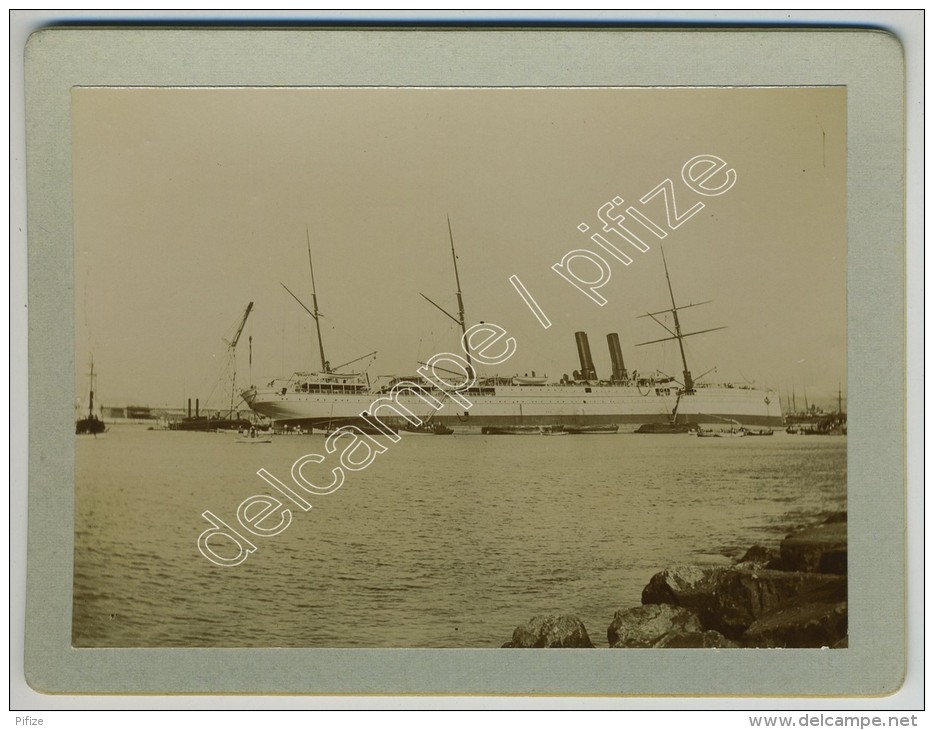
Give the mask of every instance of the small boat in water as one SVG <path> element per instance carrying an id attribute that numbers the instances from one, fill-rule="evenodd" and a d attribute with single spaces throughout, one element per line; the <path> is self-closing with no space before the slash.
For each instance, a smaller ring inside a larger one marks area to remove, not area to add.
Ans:
<path id="1" fill-rule="evenodd" d="M 255 428 L 251 428 L 248 432 L 242 431 L 236 440 L 236 443 L 256 444 L 272 442 L 272 437 L 267 433 L 258 432 Z"/>
<path id="2" fill-rule="evenodd" d="M 567 435 L 564 425 L 556 424 L 557 425 L 521 426 L 490 426 L 482 427 L 481 433 L 485 435 Z"/>
<path id="3" fill-rule="evenodd" d="M 743 437 L 746 435 L 746 431 L 741 428 L 737 429 L 733 427 L 729 430 L 716 431 L 698 428 L 696 433 L 697 437 L 706 438 L 734 438 Z"/>
<path id="4" fill-rule="evenodd" d="M 618 425 L 601 425 L 595 424 L 593 425 L 568 425 L 564 426 L 564 431 L 569 434 L 575 435 L 582 434 L 614 434 L 618 432 Z"/>
<path id="5" fill-rule="evenodd" d="M 90 371 L 89 408 L 87 417 L 76 420 L 76 435 L 96 435 L 104 433 L 107 429 L 104 423 L 94 412 L 94 380 L 93 361 L 92 359 Z"/>
<path id="6" fill-rule="evenodd" d="M 103 434 L 106 430 L 105 424 L 96 416 L 92 414 L 87 417 L 76 421 L 76 435 L 95 435 Z"/>
<path id="7" fill-rule="evenodd" d="M 666 422 L 668 423 L 648 423 L 640 425 L 638 429 L 633 433 L 646 434 L 685 434 L 697 430 L 697 426 L 692 424 Z"/>

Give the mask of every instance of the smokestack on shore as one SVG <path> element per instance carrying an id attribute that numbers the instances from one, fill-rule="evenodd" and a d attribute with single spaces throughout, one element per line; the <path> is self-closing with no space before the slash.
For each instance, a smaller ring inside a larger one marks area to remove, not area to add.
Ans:
<path id="1" fill-rule="evenodd" d="M 581 378 L 584 380 L 596 380 L 597 376 L 591 354 L 588 338 L 586 333 L 582 331 L 577 331 L 575 336 L 581 367 Z"/>
<path id="2" fill-rule="evenodd" d="M 628 374 L 625 368 L 618 333 L 611 333 L 607 335 L 607 339 L 612 366 L 612 381 L 623 381 L 628 380 Z"/>

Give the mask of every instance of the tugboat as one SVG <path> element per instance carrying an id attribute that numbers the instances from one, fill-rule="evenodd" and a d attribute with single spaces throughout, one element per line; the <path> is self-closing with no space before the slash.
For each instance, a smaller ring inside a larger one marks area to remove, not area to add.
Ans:
<path id="1" fill-rule="evenodd" d="M 93 361 L 92 359 L 90 373 L 89 408 L 87 417 L 76 420 L 76 435 L 95 435 L 103 433 L 107 430 L 103 421 L 99 417 L 94 414 L 94 382 Z"/>

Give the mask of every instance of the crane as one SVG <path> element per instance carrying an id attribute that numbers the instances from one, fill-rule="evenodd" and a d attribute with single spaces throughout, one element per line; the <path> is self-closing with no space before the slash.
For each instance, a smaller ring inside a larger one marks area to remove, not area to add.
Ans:
<path id="1" fill-rule="evenodd" d="M 228 349 L 228 361 L 231 372 L 231 389 L 230 412 L 233 413 L 235 409 L 236 397 L 236 347 L 243 331 L 248 318 L 252 310 L 254 304 L 251 300 L 248 304 L 232 339 L 226 342 Z"/>
<path id="2" fill-rule="evenodd" d="M 230 350 L 235 350 L 237 344 L 245 326 L 247 320 L 252 310 L 254 304 L 251 300 L 248 304 L 232 340 L 227 343 Z"/>

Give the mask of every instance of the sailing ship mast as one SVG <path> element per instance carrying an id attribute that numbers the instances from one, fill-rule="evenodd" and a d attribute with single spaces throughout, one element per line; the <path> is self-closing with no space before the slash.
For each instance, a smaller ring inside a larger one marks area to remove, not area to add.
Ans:
<path id="1" fill-rule="evenodd" d="M 89 407 L 88 418 L 93 419 L 94 388 L 94 378 L 93 357 L 90 364 L 90 376 L 89 403 Z"/>
<path id="2" fill-rule="evenodd" d="M 689 368 L 683 344 L 683 338 L 690 336 L 725 329 L 725 327 L 719 327 L 688 333 L 682 332 L 678 315 L 678 310 L 709 303 L 710 300 L 693 304 L 685 305 L 680 307 L 676 305 L 664 252 L 662 247 L 661 251 L 672 308 L 644 314 L 639 317 L 650 317 L 673 336 L 637 344 L 640 346 L 673 340 L 677 340 L 683 367 L 683 386 L 681 394 L 690 394 L 694 392 L 695 382 Z M 671 313 L 673 317 L 674 330 L 671 329 L 654 315 Z"/>
<path id="3" fill-rule="evenodd" d="M 458 305 L 458 317 L 463 336 L 466 336 L 466 331 L 465 316 L 464 307 L 457 263 L 457 258 L 454 246 L 450 220 L 448 215 L 447 220 L 449 231 L 449 235 L 457 289 L 456 294 Z M 469 349 L 465 345 L 465 353 L 468 364 L 472 364 Z"/>
<path id="4" fill-rule="evenodd" d="M 667 264 L 663 250 L 662 251 L 662 256 L 672 307 L 671 311 L 675 328 L 675 335 L 677 339 L 683 365 L 684 389 L 685 394 L 693 392 L 694 382 L 687 363 L 683 343 L 683 337 L 678 316 L 678 309 L 675 302 Z"/>
<path id="5" fill-rule="evenodd" d="M 297 295 L 293 292 L 282 282 L 279 283 L 292 297 L 315 321 L 317 337 L 322 373 L 335 373 L 346 366 L 377 354 L 376 350 L 332 368 L 325 356 L 320 325 L 320 312 L 319 312 L 310 246 L 310 237 L 306 226 L 306 236 L 308 247 L 309 268 L 311 277 L 313 302 L 313 310 L 308 308 Z"/>
<path id="6" fill-rule="evenodd" d="M 321 332 L 318 306 L 310 245 L 310 235 L 306 225 L 306 238 L 308 250 L 308 256 L 312 287 L 312 296 L 313 310 L 312 314 L 316 328 L 321 366 L 321 370 L 326 373 L 330 371 L 329 364 L 325 357 Z"/>
<path id="7" fill-rule="evenodd" d="M 464 307 L 457 263 L 457 257 L 453 241 L 453 237 L 449 215 L 447 217 L 452 257 L 453 261 L 456 285 L 456 294 L 458 306 L 458 316 L 456 317 L 422 293 L 420 295 L 452 320 L 459 325 L 463 335 L 465 336 L 467 331 Z M 469 349 L 465 340 L 464 343 L 464 350 L 468 364 L 472 371 L 472 362 Z"/>

